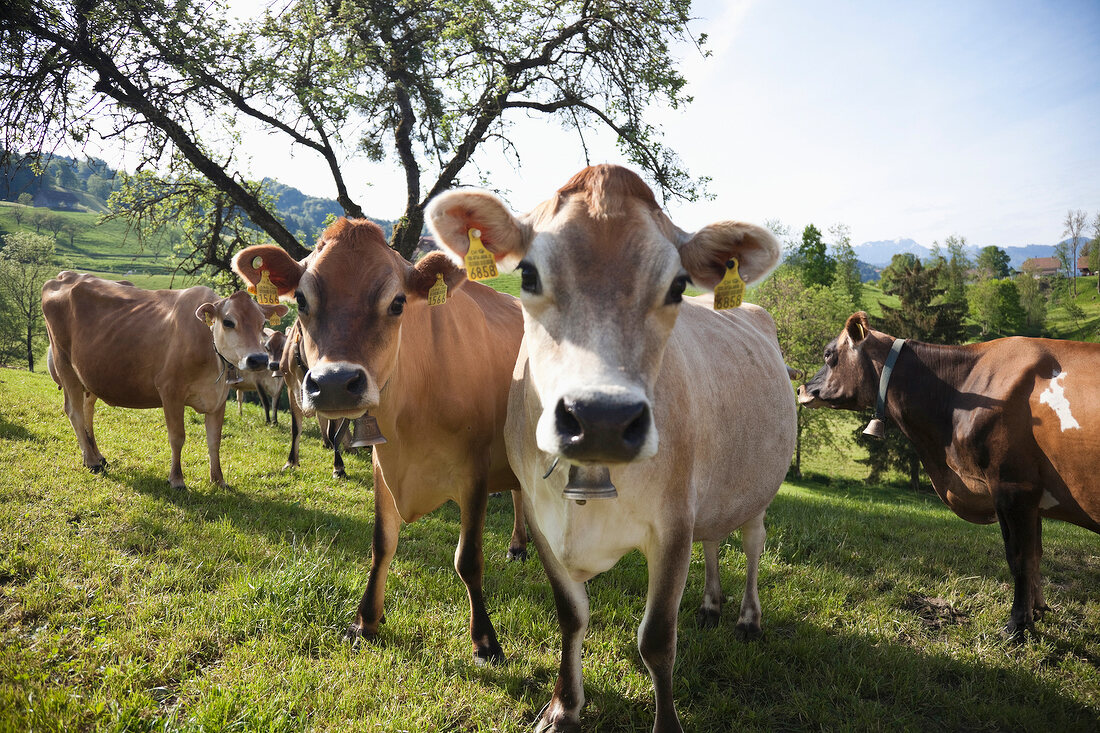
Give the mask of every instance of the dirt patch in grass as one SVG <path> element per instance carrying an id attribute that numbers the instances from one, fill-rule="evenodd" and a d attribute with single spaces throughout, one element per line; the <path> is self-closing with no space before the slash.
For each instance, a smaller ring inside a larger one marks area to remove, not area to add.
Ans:
<path id="1" fill-rule="evenodd" d="M 942 598 L 931 598 L 915 593 L 910 593 L 901 605 L 902 609 L 916 614 L 928 629 L 941 629 L 946 626 L 957 625 L 965 622 L 969 614 L 956 608 L 949 602 Z"/>

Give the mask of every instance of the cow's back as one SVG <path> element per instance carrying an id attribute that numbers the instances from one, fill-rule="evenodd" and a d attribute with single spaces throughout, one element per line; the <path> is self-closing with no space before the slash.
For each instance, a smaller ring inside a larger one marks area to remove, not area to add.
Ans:
<path id="1" fill-rule="evenodd" d="M 212 363 L 211 352 L 206 343 L 211 340 L 209 330 L 195 317 L 195 311 L 202 303 L 218 300 L 210 288 L 197 287 L 176 291 L 149 291 L 87 275 L 65 271 L 43 286 L 42 305 L 55 358 L 63 360 L 72 367 L 85 389 L 111 405 L 134 408 L 150 408 L 162 405 L 157 385 L 167 379 L 185 379 L 190 375 L 201 377 Z"/>

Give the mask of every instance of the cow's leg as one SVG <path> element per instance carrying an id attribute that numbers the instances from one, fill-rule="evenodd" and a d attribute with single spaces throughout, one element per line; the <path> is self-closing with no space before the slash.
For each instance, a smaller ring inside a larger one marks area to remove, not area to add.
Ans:
<path id="1" fill-rule="evenodd" d="M 289 401 L 290 405 L 291 425 L 291 441 L 289 453 L 286 463 L 283 468 L 284 472 L 299 465 L 299 446 L 303 423 L 304 418 L 298 405 L 291 395 Z"/>
<path id="2" fill-rule="evenodd" d="M 552 587 L 562 639 L 562 646 L 558 678 L 551 698 L 541 711 L 535 723 L 536 733 L 574 732 L 580 730 L 580 713 L 585 701 L 582 678 L 582 648 L 590 617 L 589 601 L 584 583 L 573 580 L 567 571 L 559 562 L 537 528 L 532 523 L 531 532 L 542 564 Z"/>
<path id="3" fill-rule="evenodd" d="M 82 455 L 83 465 L 95 474 L 106 468 L 106 462 L 96 447 L 90 425 L 86 419 L 88 399 L 94 400 L 95 396 L 87 391 L 66 359 L 51 359 L 55 378 L 61 386 L 64 398 L 64 409 L 76 436 Z"/>
<path id="4" fill-rule="evenodd" d="M 687 578 L 691 549 L 691 528 L 687 527 L 674 531 L 653 546 L 647 554 L 649 577 L 646 609 L 638 633 L 639 652 L 650 674 L 654 689 L 656 704 L 655 732 L 665 733 L 682 731 L 675 708 L 672 683 L 672 676 L 676 655 L 678 609 Z"/>
<path id="5" fill-rule="evenodd" d="M 224 479 L 220 462 L 220 448 L 226 405 L 223 401 L 222 405 L 205 414 L 204 418 L 209 459 L 210 475 L 210 480 L 221 487 L 225 485 Z"/>
<path id="6" fill-rule="evenodd" d="M 1036 517 L 1035 542 L 1036 546 L 1032 587 L 1032 598 L 1034 617 L 1034 621 L 1042 621 L 1045 614 L 1051 610 L 1045 600 L 1045 596 L 1042 589 L 1041 562 L 1043 553 L 1042 546 L 1042 518 L 1038 513 Z"/>
<path id="7" fill-rule="evenodd" d="M 334 453 L 333 474 L 333 478 L 346 478 L 345 468 L 341 453 L 341 445 L 343 437 L 347 430 L 349 421 L 345 419 L 328 421 L 328 431 L 329 441 L 332 447 Z"/>
<path id="8" fill-rule="evenodd" d="M 97 396 L 89 392 L 83 392 L 83 406 L 85 425 L 85 430 L 88 442 L 91 458 L 94 464 L 90 469 L 96 473 L 106 470 L 107 462 L 98 447 L 95 435 L 94 426 L 95 404 L 97 400 Z"/>
<path id="9" fill-rule="evenodd" d="M 736 637 L 742 640 L 759 638 L 762 633 L 761 621 L 762 613 L 758 593 L 758 579 L 759 563 L 764 549 L 766 534 L 764 523 L 764 511 L 741 526 L 742 543 L 746 559 L 746 584 L 740 609 L 739 618 L 735 628 Z"/>
<path id="10" fill-rule="evenodd" d="M 162 393 L 162 402 L 172 456 L 169 481 L 172 488 L 181 489 L 185 487 L 181 462 L 182 448 L 185 440 L 184 417 L 184 405 L 178 402 L 165 400 Z"/>
<path id="11" fill-rule="evenodd" d="M 703 599 L 696 615 L 697 624 L 703 628 L 713 628 L 717 626 L 720 616 L 723 597 L 720 581 L 720 577 L 718 557 L 719 543 L 714 541 L 702 541 L 705 563 L 705 582 Z"/>
<path id="12" fill-rule="evenodd" d="M 483 588 L 483 534 L 488 493 L 483 481 L 479 481 L 475 487 L 463 497 L 461 507 L 461 526 L 459 539 L 454 558 L 454 566 L 467 588 L 470 605 L 470 633 L 474 648 L 474 657 L 477 662 L 502 662 L 505 658 L 485 606 Z"/>
<path id="13" fill-rule="evenodd" d="M 384 607 L 384 596 L 388 572 L 397 548 L 401 519 L 383 474 L 375 459 L 374 464 L 374 528 L 372 542 L 372 564 L 367 586 L 358 607 L 356 621 L 347 629 L 346 637 L 353 642 L 360 637 L 371 640 L 377 636 L 381 624 L 385 622 Z"/>
<path id="14" fill-rule="evenodd" d="M 257 393 L 259 397 L 259 400 L 264 410 L 265 416 L 265 424 L 270 424 L 270 400 L 264 389 L 261 385 L 257 384 Z"/>
<path id="15" fill-rule="evenodd" d="M 278 406 L 281 389 L 281 384 L 277 386 L 274 394 L 271 398 L 272 412 L 272 424 L 276 426 L 278 425 Z"/>
<path id="16" fill-rule="evenodd" d="M 1027 631 L 1034 632 L 1034 611 L 1036 600 L 1034 593 L 1040 582 L 1039 567 L 1040 548 L 1039 523 L 1039 509 L 1034 490 L 1018 484 L 1005 484 L 990 485 L 995 501 L 995 507 L 1005 545 L 1006 558 L 1014 581 L 1014 598 L 1005 633 L 1014 639 L 1022 639 Z"/>
<path id="17" fill-rule="evenodd" d="M 520 489 L 515 489 L 511 491 L 513 501 L 514 515 L 513 531 L 506 558 L 510 561 L 520 560 L 525 561 L 528 555 L 527 550 L 528 539 L 522 501 L 522 495 Z"/>
<path id="18" fill-rule="evenodd" d="M 244 403 L 243 394 L 244 394 L 243 390 L 239 389 L 235 390 L 236 396 L 236 400 L 238 407 L 238 412 L 239 416 L 243 416 L 243 401 Z"/>

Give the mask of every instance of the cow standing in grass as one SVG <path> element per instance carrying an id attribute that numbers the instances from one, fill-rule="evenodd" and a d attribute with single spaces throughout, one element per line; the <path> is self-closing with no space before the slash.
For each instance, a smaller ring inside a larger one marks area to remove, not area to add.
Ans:
<path id="1" fill-rule="evenodd" d="M 242 291 L 222 299 L 211 289 L 199 286 L 181 290 L 147 290 L 65 270 L 42 286 L 42 305 L 50 341 L 48 360 L 50 373 L 64 392 L 65 409 L 81 447 L 84 466 L 97 473 L 108 465 L 97 445 L 93 428 L 94 405 L 98 398 L 115 407 L 164 409 L 172 455 L 169 482 L 174 489 L 185 486 L 180 458 L 184 439 L 184 407 L 188 405 L 204 416 L 212 482 L 224 484 L 220 461 L 220 444 L 226 401 L 234 371 L 268 369 L 268 358 L 260 343 L 263 325 L 272 313 L 282 316 L 288 311 L 286 305 L 260 306 Z"/>
<path id="2" fill-rule="evenodd" d="M 454 566 L 467 588 L 470 605 L 470 632 L 476 659 L 498 661 L 504 657 L 485 606 L 482 588 L 483 561 L 482 544 L 487 499 L 491 492 L 518 491 L 518 483 L 508 464 L 503 435 L 510 378 L 523 328 L 517 300 L 480 284 L 466 282 L 465 274 L 441 253 L 433 253 L 413 265 L 387 246 L 380 228 L 370 221 L 341 219 L 326 229 L 313 253 L 299 263 L 275 246 L 248 247 L 234 258 L 234 269 L 249 282 L 258 284 L 265 269 L 281 297 L 294 297 L 299 307 L 298 323 L 287 348 L 303 372 L 295 397 L 303 410 L 330 420 L 359 418 L 367 413 L 376 418 L 386 443 L 374 447 L 374 531 L 371 575 L 349 633 L 350 638 L 375 638 L 384 619 L 384 590 L 402 522 L 412 522 L 452 499 L 461 509 L 461 527 Z M 509 557 L 525 557 L 526 535 L 520 499 L 514 495 L 515 517 Z M 441 279 L 449 292 L 443 305 L 428 305 L 429 290 Z"/>
<path id="3" fill-rule="evenodd" d="M 243 415 L 244 391 L 255 391 L 265 414 L 265 424 L 277 425 L 279 396 L 284 383 L 283 375 L 278 370 L 286 340 L 284 333 L 264 327 L 262 345 L 269 358 L 267 368 L 241 374 L 241 381 L 235 384 L 239 415 Z"/>
<path id="4" fill-rule="evenodd" d="M 778 262 L 780 247 L 768 230 L 737 222 L 722 222 L 688 235 L 669 221 L 640 177 L 618 166 L 595 166 L 580 172 L 550 199 L 526 215 L 513 215 L 496 196 L 484 191 L 458 190 L 436 197 L 426 209 L 436 239 L 461 257 L 468 253 L 470 229 L 477 229 L 486 248 L 505 263 L 519 263 L 525 336 L 510 397 L 507 436 L 509 456 L 523 486 L 525 512 L 553 589 L 563 640 L 561 664 L 553 696 L 539 717 L 538 730 L 561 731 L 579 728 L 584 696 L 581 675 L 581 649 L 590 616 L 585 581 L 613 566 L 626 553 L 639 548 L 649 565 L 649 589 L 637 642 L 656 691 L 656 731 L 680 731 L 672 693 L 679 605 L 688 573 L 692 542 L 702 541 L 706 563 L 705 594 L 696 618 L 704 625 L 716 625 L 723 598 L 718 573 L 718 544 L 741 527 L 748 568 L 736 633 L 749 638 L 762 632 L 756 573 L 765 538 L 763 518 L 788 469 L 795 443 L 795 404 L 771 317 L 752 304 L 715 312 L 710 296 L 682 299 L 688 278 L 710 290 L 722 279 L 734 257 L 746 282 L 760 280 Z"/>
<path id="5" fill-rule="evenodd" d="M 864 311 L 851 315 L 838 337 L 825 348 L 823 369 L 799 389 L 799 400 L 804 406 L 859 410 L 875 407 L 881 393 L 883 413 L 912 441 L 938 495 L 961 518 L 981 525 L 999 521 L 1016 590 L 1006 633 L 1018 638 L 1048 611 L 1041 585 L 1041 519 L 1062 519 L 1100 534 L 1100 482 L 1096 479 L 1100 458 L 1100 344 L 1018 337 L 960 346 L 944 346 L 901 340 L 872 329 Z"/>

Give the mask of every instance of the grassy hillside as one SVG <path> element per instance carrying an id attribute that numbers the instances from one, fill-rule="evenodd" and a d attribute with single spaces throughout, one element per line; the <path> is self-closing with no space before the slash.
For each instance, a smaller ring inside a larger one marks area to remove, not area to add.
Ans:
<path id="1" fill-rule="evenodd" d="M 387 623 L 378 642 L 351 649 L 340 639 L 367 581 L 372 527 L 372 482 L 367 458 L 350 457 L 347 482 L 330 478 L 331 462 L 313 432 L 303 443 L 302 469 L 282 474 L 289 429 L 264 427 L 257 407 L 228 411 L 222 456 L 229 487 L 208 484 L 201 418 L 189 412 L 184 460 L 188 490 L 167 487 L 168 446 L 160 410 L 98 409 L 98 443 L 112 464 L 104 476 L 85 472 L 56 388 L 46 375 L 0 369 L 0 607 L 0 731 L 444 731 L 525 731 L 553 690 L 560 643 L 552 597 L 536 556 L 522 565 L 504 562 L 512 519 L 509 499 L 490 500 L 485 543 L 487 601 L 509 661 L 502 666 L 478 668 L 470 658 L 465 591 L 452 568 L 459 513 L 450 505 L 403 529 L 387 595 Z M 717 630 L 698 630 L 692 617 L 702 595 L 703 559 L 696 551 L 681 611 L 675 696 L 687 730 L 1095 730 L 1100 714 L 1100 548 L 1095 534 L 1051 521 L 1044 528 L 1046 595 L 1053 608 L 1039 639 L 1018 647 L 999 638 L 1012 595 L 998 528 L 965 524 L 933 498 L 840 481 L 786 484 L 768 513 L 769 538 L 759 581 L 766 637 L 755 643 L 737 643 L 732 633 L 745 572 L 738 538 L 722 546 L 722 579 L 729 600 Z M 593 615 L 585 649 L 586 731 L 648 731 L 653 723 L 652 690 L 635 645 L 647 587 L 644 561 L 635 553 L 589 583 Z"/>

